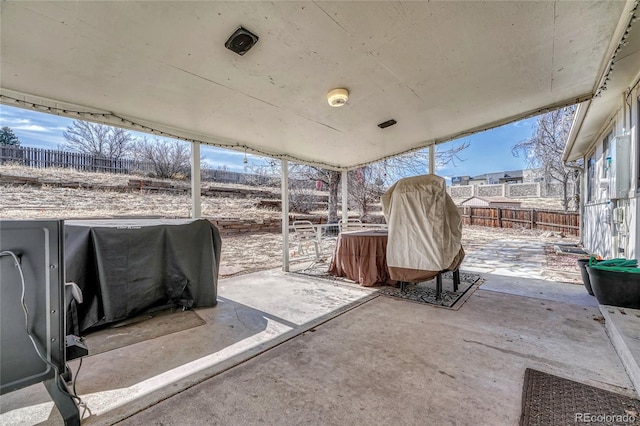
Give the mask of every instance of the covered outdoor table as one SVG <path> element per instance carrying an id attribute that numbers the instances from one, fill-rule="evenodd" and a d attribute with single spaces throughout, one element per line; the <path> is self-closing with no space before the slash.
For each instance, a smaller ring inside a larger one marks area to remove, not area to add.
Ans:
<path id="1" fill-rule="evenodd" d="M 337 241 L 334 255 L 329 269 L 329 273 L 336 276 L 346 277 L 366 287 L 387 284 L 396 284 L 389 277 L 386 260 L 387 239 L 388 235 L 386 230 L 366 230 L 362 231 L 342 232 L 339 236 Z"/>
<path id="2" fill-rule="evenodd" d="M 217 228 L 206 220 L 127 219 L 123 220 L 107 220 L 65 221 L 65 256 L 66 282 L 76 282 L 82 293 L 83 303 L 66 302 L 70 305 L 67 332 L 82 332 L 92 327 L 132 317 L 154 307 L 171 305 L 187 308 L 213 306 L 217 304 L 217 284 L 221 246 L 221 239 Z"/>

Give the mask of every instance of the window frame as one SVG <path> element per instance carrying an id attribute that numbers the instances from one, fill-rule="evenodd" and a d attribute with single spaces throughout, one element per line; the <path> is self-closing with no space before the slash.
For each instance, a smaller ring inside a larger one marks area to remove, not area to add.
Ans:
<path id="1" fill-rule="evenodd" d="M 596 183 L 595 181 L 596 175 L 595 171 L 596 167 L 596 160 L 595 162 L 596 154 L 596 148 L 591 153 L 591 154 L 586 157 L 587 191 L 587 202 L 591 202 L 595 201 L 596 191 Z"/>
<path id="2" fill-rule="evenodd" d="M 609 178 L 611 173 L 607 159 L 608 159 L 611 153 L 611 144 L 613 140 L 614 128 L 613 128 L 606 133 L 606 134 L 602 140 L 602 160 L 603 158 L 602 165 L 602 178 Z"/>

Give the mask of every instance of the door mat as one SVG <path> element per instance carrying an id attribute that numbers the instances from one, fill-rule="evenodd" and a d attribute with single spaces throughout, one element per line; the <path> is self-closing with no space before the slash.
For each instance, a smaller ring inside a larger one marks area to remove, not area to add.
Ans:
<path id="1" fill-rule="evenodd" d="M 615 393 L 532 369 L 526 369 L 523 388 L 522 411 L 520 422 L 520 426 L 547 425 L 567 425 L 578 424 L 601 425 L 640 425 L 640 400 Z"/>
<path id="2" fill-rule="evenodd" d="M 202 325 L 206 323 L 194 310 L 173 309 L 164 310 L 145 314 L 110 325 L 108 327 L 89 332 L 85 337 L 85 343 L 89 350 L 89 356 L 130 345 L 147 340 L 185 330 Z"/>
<path id="3" fill-rule="evenodd" d="M 457 292 L 453 292 L 453 277 L 451 272 L 442 274 L 442 285 L 441 300 L 436 300 L 436 281 L 435 277 L 428 281 L 424 282 L 407 284 L 404 292 L 398 287 L 383 287 L 378 292 L 383 295 L 406 300 L 434 305 L 443 307 L 452 308 L 473 286 L 480 281 L 480 276 L 475 274 L 460 272 L 460 284 Z"/>

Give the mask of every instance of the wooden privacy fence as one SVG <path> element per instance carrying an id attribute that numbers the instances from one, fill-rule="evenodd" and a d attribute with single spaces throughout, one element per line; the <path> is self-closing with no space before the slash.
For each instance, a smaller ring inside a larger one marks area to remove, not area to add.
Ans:
<path id="1" fill-rule="evenodd" d="M 579 212 L 567 212 L 548 210 L 526 209 L 491 207 L 476 207 L 466 206 L 464 207 L 459 207 L 464 224 L 481 226 L 507 228 L 534 229 L 561 232 L 565 234 L 579 236 Z"/>
<path id="2" fill-rule="evenodd" d="M 138 161 L 129 159 L 122 159 L 100 158 L 87 154 L 78 153 L 29 147 L 0 146 L 0 164 L 6 162 L 16 163 L 35 168 L 48 168 L 52 167 L 69 168 L 84 171 L 92 171 L 121 174 L 128 174 L 132 172 L 153 172 L 154 170 L 152 163 Z"/>

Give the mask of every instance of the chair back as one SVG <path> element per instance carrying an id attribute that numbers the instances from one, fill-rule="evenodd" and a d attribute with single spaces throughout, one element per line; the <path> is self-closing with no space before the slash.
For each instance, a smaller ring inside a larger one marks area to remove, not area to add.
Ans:
<path id="1" fill-rule="evenodd" d="M 306 241 L 313 240 L 317 239 L 317 233 L 315 227 L 312 222 L 308 221 L 300 220 L 302 221 L 294 221 L 293 225 L 296 237 L 299 241 Z"/>
<path id="2" fill-rule="evenodd" d="M 364 226 L 360 219 L 349 219 L 345 222 L 341 219 L 340 218 L 339 223 L 340 232 L 350 231 L 361 230 Z"/>

